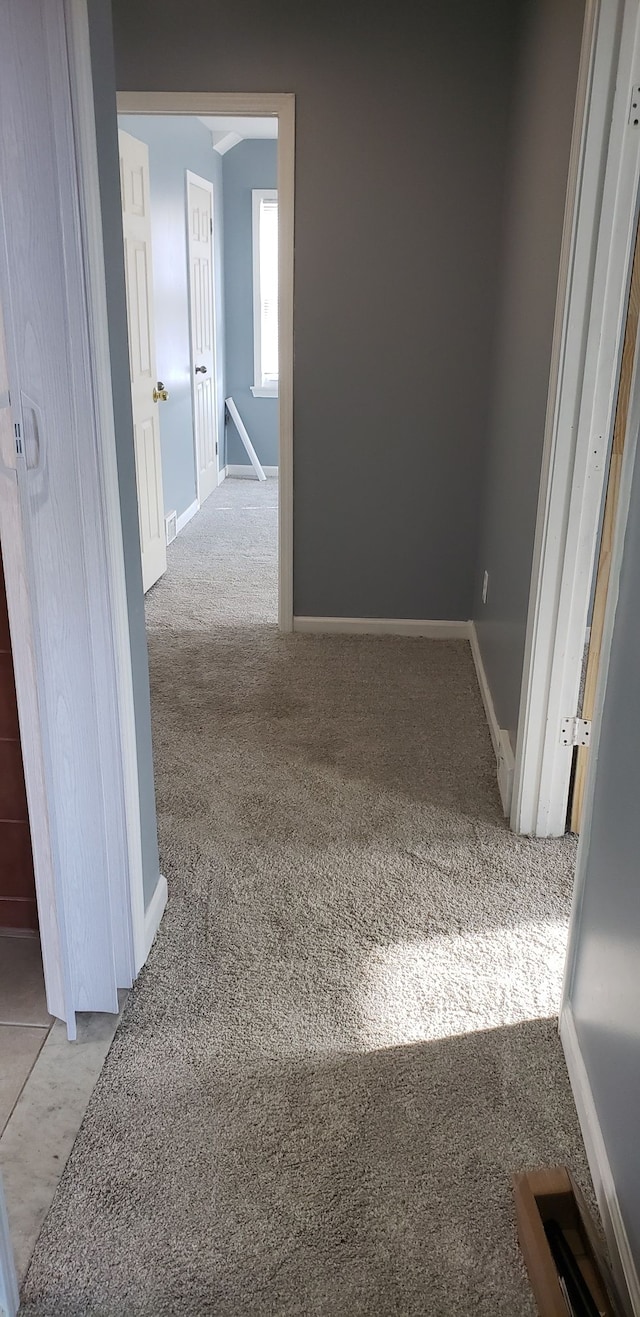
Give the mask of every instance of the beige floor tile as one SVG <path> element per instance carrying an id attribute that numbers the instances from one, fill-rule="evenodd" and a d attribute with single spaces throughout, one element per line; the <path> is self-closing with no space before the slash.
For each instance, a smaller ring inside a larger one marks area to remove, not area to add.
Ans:
<path id="1" fill-rule="evenodd" d="M 0 936 L 0 1024 L 50 1026 L 52 1019 L 47 1010 L 40 945 L 39 938 Z"/>
<path id="2" fill-rule="evenodd" d="M 47 1035 L 47 1028 L 0 1025 L 0 1134 L 5 1126 Z"/>
<path id="3" fill-rule="evenodd" d="M 57 1020 L 51 1029 L 0 1140 L 0 1171 L 3 1179 L 18 1278 L 22 1282 L 38 1235 L 64 1168 L 93 1090 L 119 1022 L 119 1016 L 80 1014 L 77 1018 L 77 1042 L 68 1043 L 65 1024 Z M 127 993 L 120 993 L 121 1006 Z M 34 1028 L 23 1032 L 35 1033 Z"/>

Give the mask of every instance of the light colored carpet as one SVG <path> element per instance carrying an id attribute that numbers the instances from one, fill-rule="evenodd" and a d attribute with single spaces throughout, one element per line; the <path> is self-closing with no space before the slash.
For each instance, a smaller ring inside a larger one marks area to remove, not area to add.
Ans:
<path id="1" fill-rule="evenodd" d="M 573 841 L 536 842 L 511 836 L 501 818 L 490 742 L 467 644 L 399 638 L 280 636 L 275 629 L 276 485 L 227 481 L 169 550 L 169 571 L 147 597 L 161 851 L 171 899 L 156 944 L 128 1006 L 36 1250 L 24 1291 L 24 1315 L 263 1317 L 520 1316 L 536 1313 L 517 1248 L 510 1182 L 513 1171 L 543 1162 L 567 1161 L 587 1186 L 584 1155 L 555 1026 L 575 851 Z"/>

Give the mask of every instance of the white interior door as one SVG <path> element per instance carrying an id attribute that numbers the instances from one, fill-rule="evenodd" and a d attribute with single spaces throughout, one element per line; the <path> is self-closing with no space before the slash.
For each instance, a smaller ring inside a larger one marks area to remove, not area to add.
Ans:
<path id="1" fill-rule="evenodd" d="M 143 586 L 145 593 L 166 570 L 167 563 L 158 407 L 163 400 L 156 371 L 154 331 L 149 172 L 148 146 L 121 130 L 119 140 L 131 381 Z"/>
<path id="2" fill-rule="evenodd" d="M 214 263 L 213 258 L 213 191 L 211 183 L 187 171 L 188 249 L 191 339 L 191 359 L 194 419 L 194 432 L 199 504 L 203 503 L 218 483 L 218 456 L 217 411 L 215 389 Z"/>

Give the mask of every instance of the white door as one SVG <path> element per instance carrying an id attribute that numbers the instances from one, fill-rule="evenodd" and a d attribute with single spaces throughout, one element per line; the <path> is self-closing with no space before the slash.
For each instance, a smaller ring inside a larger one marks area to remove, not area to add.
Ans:
<path id="1" fill-rule="evenodd" d="M 164 401 L 156 372 L 154 331 L 149 172 L 148 146 L 121 130 L 119 136 L 130 364 L 143 586 L 145 593 L 167 569 L 158 406 Z"/>
<path id="2" fill-rule="evenodd" d="M 188 246 L 191 337 L 191 360 L 194 418 L 194 434 L 197 470 L 198 500 L 201 505 L 218 483 L 218 457 L 217 410 L 215 380 L 215 350 L 213 260 L 213 189 L 210 183 L 187 171 Z"/>

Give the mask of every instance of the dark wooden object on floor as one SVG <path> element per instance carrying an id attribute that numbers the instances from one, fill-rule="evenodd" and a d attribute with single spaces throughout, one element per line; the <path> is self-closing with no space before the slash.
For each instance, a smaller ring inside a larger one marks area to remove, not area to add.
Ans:
<path id="1" fill-rule="evenodd" d="M 602 1317 L 617 1317 L 619 1310 L 615 1305 L 613 1282 L 603 1255 L 598 1236 L 582 1195 L 565 1167 L 539 1169 L 514 1177 L 514 1191 L 519 1239 L 540 1317 L 567 1317 L 568 1309 L 545 1231 L 545 1222 L 555 1220 L 561 1228 Z"/>
<path id="2" fill-rule="evenodd" d="M 38 926 L 34 872 L 24 779 L 4 578 L 0 558 L 0 929 L 37 932 Z"/>

